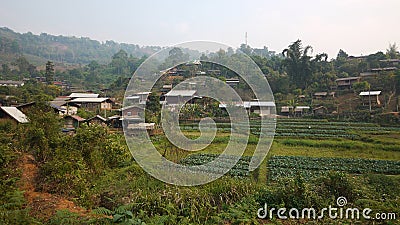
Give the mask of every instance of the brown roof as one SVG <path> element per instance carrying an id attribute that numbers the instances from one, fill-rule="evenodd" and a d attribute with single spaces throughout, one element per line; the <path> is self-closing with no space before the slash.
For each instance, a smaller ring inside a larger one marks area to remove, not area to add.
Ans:
<path id="1" fill-rule="evenodd" d="M 73 118 L 73 119 L 78 121 L 79 122 L 84 122 L 85 120 L 85 119 L 79 116 L 75 115 L 70 115 L 65 117 L 69 117 Z"/>

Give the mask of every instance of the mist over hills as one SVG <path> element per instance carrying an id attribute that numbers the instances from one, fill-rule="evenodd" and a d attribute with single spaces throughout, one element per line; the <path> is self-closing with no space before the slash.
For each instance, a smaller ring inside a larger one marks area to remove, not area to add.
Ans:
<path id="1" fill-rule="evenodd" d="M 5 27 L 0 27 L 0 64 L 12 62 L 18 56 L 23 55 L 32 63 L 35 65 L 42 65 L 49 60 L 56 63 L 71 64 L 87 64 L 94 60 L 100 63 L 108 63 L 111 61 L 111 57 L 120 50 L 123 50 L 134 57 L 148 56 L 161 49 L 159 46 L 140 46 L 136 44 L 119 43 L 112 41 L 101 42 L 85 37 L 66 36 L 58 35 L 58 36 L 45 33 L 38 35 L 32 34 L 31 32 L 23 33 L 19 33 Z"/>

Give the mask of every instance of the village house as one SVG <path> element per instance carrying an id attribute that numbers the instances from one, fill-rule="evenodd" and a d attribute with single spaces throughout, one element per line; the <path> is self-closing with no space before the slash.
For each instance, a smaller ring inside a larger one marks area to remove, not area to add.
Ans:
<path id="1" fill-rule="evenodd" d="M 145 123 L 141 122 L 143 123 L 129 124 L 127 126 L 127 130 L 125 131 L 129 134 L 134 135 L 138 133 L 140 133 L 141 130 L 146 130 L 149 135 L 153 135 L 155 131 L 155 123 Z"/>
<path id="2" fill-rule="evenodd" d="M 294 112 L 296 116 L 302 116 L 304 114 L 309 112 L 310 108 L 309 106 L 296 106 Z"/>
<path id="3" fill-rule="evenodd" d="M 161 91 L 162 94 L 165 94 L 169 92 L 173 87 L 173 85 L 171 84 L 165 84 L 167 85 L 163 85 Z"/>
<path id="4" fill-rule="evenodd" d="M 123 120 L 120 115 L 114 115 L 107 118 L 107 123 L 110 127 L 115 128 L 122 128 L 122 120 Z"/>
<path id="5" fill-rule="evenodd" d="M 138 118 L 140 117 L 143 112 L 144 114 L 144 108 L 140 107 L 136 105 L 131 105 L 133 106 L 128 106 L 123 108 L 119 110 L 121 113 L 120 115 L 124 118 L 131 119 Z"/>
<path id="6" fill-rule="evenodd" d="M 284 116 L 289 116 L 290 112 L 293 110 L 293 106 L 282 106 L 281 109 L 280 114 Z"/>
<path id="7" fill-rule="evenodd" d="M 129 104 L 141 104 L 145 105 L 148 97 L 151 92 L 141 92 L 125 97 L 126 102 Z"/>
<path id="8" fill-rule="evenodd" d="M 365 72 L 361 72 L 360 75 L 361 77 L 365 77 L 378 76 L 379 74 L 380 73 L 369 71 Z"/>
<path id="9" fill-rule="evenodd" d="M 245 101 L 242 103 L 233 103 L 234 106 L 242 107 L 246 109 L 248 113 L 255 113 L 260 115 L 261 116 L 265 116 L 272 115 L 272 113 L 275 107 L 275 103 L 271 101 L 260 101 L 255 100 L 251 101 Z M 228 105 L 224 103 L 220 103 L 222 104 L 219 104 L 219 108 L 221 108 L 226 109 Z"/>
<path id="10" fill-rule="evenodd" d="M 363 104 L 363 105 L 368 104 L 370 100 L 372 105 L 373 104 L 380 105 L 381 103 L 379 99 L 379 95 L 381 94 L 381 91 L 362 91 L 364 92 L 360 92 L 359 96 L 361 97 Z"/>
<path id="11" fill-rule="evenodd" d="M 328 113 L 328 111 L 326 107 L 324 106 L 318 106 L 320 107 L 313 108 L 313 114 L 316 115 L 324 115 Z"/>
<path id="12" fill-rule="evenodd" d="M 86 120 L 86 121 L 89 126 L 92 125 L 100 125 L 105 127 L 106 125 L 107 127 L 107 119 L 99 115 L 97 115 L 91 118 L 87 119 Z"/>
<path id="13" fill-rule="evenodd" d="M 15 107 L 7 107 L 3 106 L 1 107 L 0 108 L 0 119 L 3 120 L 7 120 L 12 121 L 16 123 L 28 123 L 29 121 L 26 115 L 18 109 Z"/>
<path id="14" fill-rule="evenodd" d="M 337 85 L 339 89 L 351 89 L 353 84 L 358 82 L 360 81 L 360 77 L 349 77 L 345 78 L 340 78 L 335 80 Z"/>
<path id="15" fill-rule="evenodd" d="M 73 115 L 77 114 L 77 113 L 79 106 L 78 104 L 71 103 L 69 102 L 70 98 L 66 96 L 61 96 L 57 97 L 52 101 L 49 102 L 49 105 L 53 108 L 55 112 L 62 116 L 65 115 Z"/>
<path id="16" fill-rule="evenodd" d="M 243 104 L 245 108 L 245 109 L 249 111 L 249 113 L 255 113 L 260 115 L 261 116 L 265 116 L 272 115 L 272 113 L 275 107 L 275 103 L 272 101 L 260 101 L 254 100 L 252 101 L 244 101 Z"/>
<path id="17" fill-rule="evenodd" d="M 398 69 L 397 67 L 384 67 L 382 68 L 374 68 L 370 70 L 373 72 L 379 72 L 377 73 L 389 71 L 394 71 Z"/>
<path id="18" fill-rule="evenodd" d="M 0 86 L 7 86 L 20 87 L 24 86 L 24 81 L 20 81 L 6 80 L 0 80 Z"/>
<path id="19" fill-rule="evenodd" d="M 335 92 L 328 92 L 330 93 L 326 92 L 316 92 L 315 94 L 314 92 L 314 97 L 317 99 L 323 99 L 329 97 L 335 97 Z"/>
<path id="20" fill-rule="evenodd" d="M 85 119 L 82 118 L 76 115 L 68 115 L 64 117 L 64 129 L 65 127 L 66 131 L 70 131 L 75 129 L 79 127 L 79 126 L 85 122 Z"/>
<path id="21" fill-rule="evenodd" d="M 86 97 L 88 98 L 84 98 L 80 97 L 82 98 L 75 98 L 71 100 L 70 100 L 68 104 L 71 103 L 77 104 L 80 107 L 90 111 L 103 110 L 112 110 L 112 106 L 113 102 L 108 98 L 92 98 Z"/>
<path id="22" fill-rule="evenodd" d="M 178 104 L 187 102 L 195 97 L 196 97 L 196 90 L 172 90 L 166 94 L 165 95 L 165 102 L 170 105 Z"/>
<path id="23" fill-rule="evenodd" d="M 72 93 L 68 96 L 66 97 L 69 97 L 70 99 L 83 98 L 98 98 L 99 96 L 99 94 L 91 93 Z"/>
<path id="24" fill-rule="evenodd" d="M 21 111 L 26 114 L 26 112 L 27 114 L 29 110 L 33 108 L 32 107 L 36 105 L 36 102 L 31 102 L 27 103 L 21 104 L 15 107 Z"/>

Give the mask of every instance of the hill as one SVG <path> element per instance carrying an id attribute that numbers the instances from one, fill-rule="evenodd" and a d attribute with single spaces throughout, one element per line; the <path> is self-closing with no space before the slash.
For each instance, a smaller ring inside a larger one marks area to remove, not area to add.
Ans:
<path id="1" fill-rule="evenodd" d="M 4 27 L 0 29 L 0 64 L 9 63 L 19 56 L 24 55 L 29 61 L 35 65 L 42 65 L 49 60 L 57 63 L 70 64 L 87 64 L 94 60 L 100 63 L 109 63 L 112 56 L 122 49 L 130 55 L 139 58 L 146 55 L 150 55 L 155 52 L 161 49 L 159 46 L 141 46 L 133 44 L 119 43 L 112 41 L 107 41 L 103 43 L 86 37 L 69 37 L 60 35 L 58 36 L 42 33 L 39 35 L 32 34 L 31 32 L 23 33 L 15 32 L 8 28 Z"/>

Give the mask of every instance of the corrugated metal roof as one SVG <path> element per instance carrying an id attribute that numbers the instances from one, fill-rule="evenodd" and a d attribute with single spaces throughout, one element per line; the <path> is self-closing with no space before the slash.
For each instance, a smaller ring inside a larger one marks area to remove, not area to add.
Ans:
<path id="1" fill-rule="evenodd" d="M 150 92 L 139 92 L 134 94 L 138 95 L 148 95 L 152 93 Z"/>
<path id="2" fill-rule="evenodd" d="M 97 115 L 93 117 L 88 119 L 88 121 L 90 121 L 96 118 L 97 118 L 103 121 L 104 122 L 106 122 L 108 120 L 103 117 L 99 115 Z"/>
<path id="3" fill-rule="evenodd" d="M 275 103 L 271 101 L 244 101 L 242 104 L 236 103 L 235 102 L 235 106 L 241 106 L 245 108 L 256 107 L 275 107 Z M 221 104 L 219 104 L 219 108 L 226 108 L 227 106 L 227 104 L 223 103 Z"/>
<path id="4" fill-rule="evenodd" d="M 20 110 L 15 107 L 1 107 L 2 110 L 10 116 L 20 123 L 28 123 L 29 121 L 26 115 L 20 111 Z"/>
<path id="5" fill-rule="evenodd" d="M 3 85 L 17 85 L 22 86 L 24 85 L 24 81 L 20 81 L 6 80 L 0 80 L 0 84 Z"/>
<path id="6" fill-rule="evenodd" d="M 356 80 L 361 78 L 359 77 L 348 77 L 346 78 L 342 78 L 336 79 L 336 81 L 340 81 L 351 80 Z"/>
<path id="7" fill-rule="evenodd" d="M 318 92 L 314 93 L 314 96 L 325 96 L 329 93 L 325 92 Z"/>
<path id="8" fill-rule="evenodd" d="M 250 107 L 275 107 L 275 103 L 271 101 L 250 101 L 252 102 L 248 102 L 250 103 Z M 247 104 L 247 102 L 243 102 L 246 104 Z"/>
<path id="9" fill-rule="evenodd" d="M 74 98 L 97 98 L 99 95 L 100 94 L 86 93 L 72 93 L 67 97 Z"/>
<path id="10" fill-rule="evenodd" d="M 69 102 L 80 103 L 100 103 L 105 101 L 109 99 L 110 98 L 75 98 L 77 99 L 73 99 Z"/>
<path id="11" fill-rule="evenodd" d="M 296 106 L 296 109 L 310 109 L 310 106 Z"/>
<path id="12" fill-rule="evenodd" d="M 380 95 L 381 91 L 365 91 L 363 92 L 362 92 L 358 95 L 363 96 L 367 96 Z"/>
<path id="13" fill-rule="evenodd" d="M 196 92 L 195 90 L 171 90 L 171 91 L 164 95 L 167 96 L 193 96 L 197 93 Z"/>

